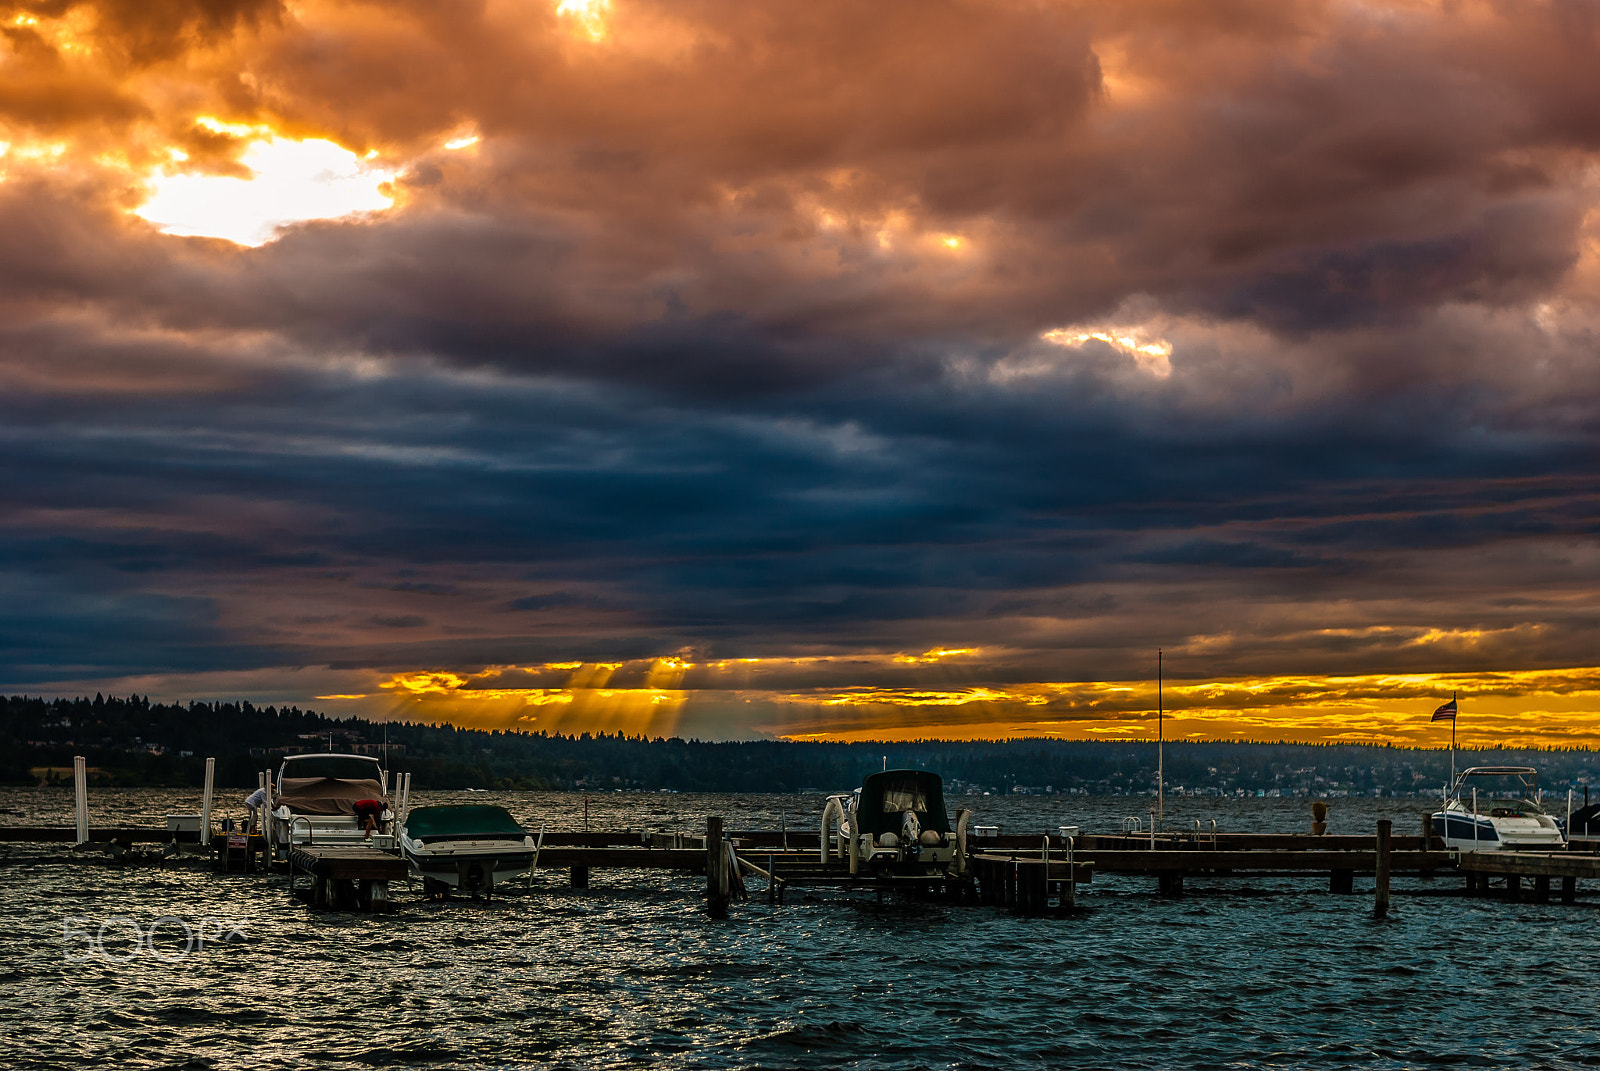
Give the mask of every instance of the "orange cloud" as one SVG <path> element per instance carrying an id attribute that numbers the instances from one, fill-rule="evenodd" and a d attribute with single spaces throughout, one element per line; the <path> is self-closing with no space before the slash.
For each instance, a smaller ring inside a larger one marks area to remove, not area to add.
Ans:
<path id="1" fill-rule="evenodd" d="M 716 735 L 762 735 L 814 740 L 999 739 L 1005 738 L 1144 739 L 1156 736 L 1156 689 L 1154 681 L 997 683 L 951 688 L 857 686 L 786 691 L 761 687 L 764 672 L 775 677 L 805 659 L 757 659 L 699 664 L 678 656 L 619 663 L 563 663 L 492 667 L 473 674 L 429 671 L 391 675 L 374 690 L 393 699 L 381 715 L 470 726 L 570 733 L 621 731 L 630 735 L 673 736 L 687 720 Z M 1565 669 L 1449 674 L 1381 674 L 1329 677 L 1287 675 L 1166 684 L 1162 690 L 1167 738 L 1386 743 L 1435 747 L 1449 739 L 1449 726 L 1428 720 L 1434 705 L 1453 694 L 1460 696 L 1459 741 L 1464 745 L 1600 746 L 1600 666 Z M 906 665 L 887 654 L 836 663 L 835 668 Z"/>

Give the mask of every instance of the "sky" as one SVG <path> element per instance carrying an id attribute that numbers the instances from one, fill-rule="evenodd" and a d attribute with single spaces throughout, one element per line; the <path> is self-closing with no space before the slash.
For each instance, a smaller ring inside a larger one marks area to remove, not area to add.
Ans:
<path id="1" fill-rule="evenodd" d="M 0 688 L 8 693 L 239 700 L 499 728 L 733 739 L 1144 738 L 1180 738 L 1447 743 L 1432 708 L 1458 693 L 1462 742 L 1600 745 L 1600 4 L 1578 0 L 1339 2 L 1308 0 L 807 0 L 516 0 L 0 0 Z"/>

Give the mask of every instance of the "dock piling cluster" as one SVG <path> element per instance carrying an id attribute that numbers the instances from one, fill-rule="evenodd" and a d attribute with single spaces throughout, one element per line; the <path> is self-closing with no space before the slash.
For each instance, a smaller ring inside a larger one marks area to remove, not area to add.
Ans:
<path id="1" fill-rule="evenodd" d="M 705 834 L 608 832 L 548 833 L 541 827 L 527 881 L 537 869 L 567 868 L 573 889 L 589 888 L 591 868 L 645 868 L 705 873 L 705 909 L 713 919 L 727 918 L 733 899 L 747 897 L 746 876 L 765 882 L 768 904 L 781 904 L 788 888 L 826 887 L 990 905 L 1031 913 L 1070 912 L 1078 905 L 1079 885 L 1092 883 L 1097 875 L 1153 875 L 1158 897 L 1181 898 L 1188 877 L 1326 875 L 1331 894 L 1351 895 L 1358 873 L 1373 876 L 1373 917 L 1381 921 L 1391 913 L 1393 875 L 1461 874 L 1466 897 L 1489 895 L 1491 879 L 1500 882 L 1508 900 L 1549 901 L 1554 878 L 1563 904 L 1576 901 L 1579 880 L 1600 882 L 1600 841 L 1574 839 L 1565 851 L 1447 851 L 1425 816 L 1419 836 L 1394 837 L 1390 820 L 1379 820 L 1375 836 L 1327 835 L 1324 829 L 1305 835 L 1229 834 L 1197 829 L 1192 835 L 1146 829 L 1135 819 L 1118 835 L 1081 834 L 1076 826 L 1062 826 L 1057 836 L 1002 835 L 995 826 L 975 826 L 969 842 L 962 822 L 958 862 L 946 870 L 894 873 L 852 865 L 856 854 L 839 850 L 837 801 L 830 799 L 816 834 L 787 830 L 729 832 L 721 816 L 707 817 Z M 220 871 L 283 868 L 294 892 L 325 908 L 383 910 L 390 904 L 389 883 L 409 877 L 405 859 L 367 844 L 275 844 L 261 829 L 217 832 L 210 829 L 216 762 L 208 758 L 198 841 Z M 0 828 L 0 841 L 69 841 L 79 847 L 168 841 L 181 850 L 182 830 L 89 827 L 85 759 L 75 756 L 75 826 Z M 400 774 L 394 783 L 403 816 L 409 802 L 410 774 Z M 264 772 L 258 782 L 271 804 L 272 777 Z"/>

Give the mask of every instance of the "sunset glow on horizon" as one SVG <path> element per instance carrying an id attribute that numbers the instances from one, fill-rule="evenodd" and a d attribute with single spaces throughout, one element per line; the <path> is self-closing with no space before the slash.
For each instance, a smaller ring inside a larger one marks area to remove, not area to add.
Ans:
<path id="1" fill-rule="evenodd" d="M 768 658 L 698 664 L 677 657 L 598 665 L 579 663 L 493 666 L 473 675 L 433 671 L 396 675 L 379 682 L 372 693 L 318 696 L 332 712 L 353 711 L 382 719 L 454 724 L 463 727 L 558 733 L 604 732 L 646 737 L 690 735 L 701 714 L 742 707 L 751 735 L 797 740 L 989 740 L 1028 737 L 1119 740 L 1154 739 L 1158 699 L 1156 681 L 968 683 L 943 687 L 882 684 L 783 690 L 772 686 L 799 671 L 820 676 L 873 675 L 926 663 L 919 655 L 853 656 L 846 658 Z M 1450 674 L 1421 673 L 1318 677 L 1294 676 L 1164 681 L 1160 695 L 1169 739 L 1367 743 L 1431 748 L 1449 740 L 1449 729 L 1428 719 L 1437 703 L 1458 695 L 1462 713 L 1458 729 L 1462 746 L 1600 747 L 1600 666 L 1562 669 Z"/>

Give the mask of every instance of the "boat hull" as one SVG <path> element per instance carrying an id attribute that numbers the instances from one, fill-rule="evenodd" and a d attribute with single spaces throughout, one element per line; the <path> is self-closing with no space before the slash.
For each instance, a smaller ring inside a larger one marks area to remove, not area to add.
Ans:
<path id="1" fill-rule="evenodd" d="M 527 838 L 501 841 L 451 841 L 435 846 L 402 837 L 401 850 L 414 878 L 453 890 L 488 891 L 496 885 L 526 874 L 534 862 L 534 848 Z"/>
<path id="2" fill-rule="evenodd" d="M 397 847 L 393 833 L 369 833 L 362 828 L 356 818 L 349 816 L 311 815 L 291 814 L 286 817 L 279 813 L 271 817 L 275 844 L 286 846 L 352 844 L 366 844 L 389 852 Z"/>
<path id="3" fill-rule="evenodd" d="M 1559 851 L 1564 849 L 1565 839 L 1553 822 L 1547 825 L 1533 817 L 1502 818 L 1475 814 L 1465 811 L 1451 810 L 1434 813 L 1431 817 L 1433 832 L 1443 839 L 1447 849 L 1461 851 Z"/>

